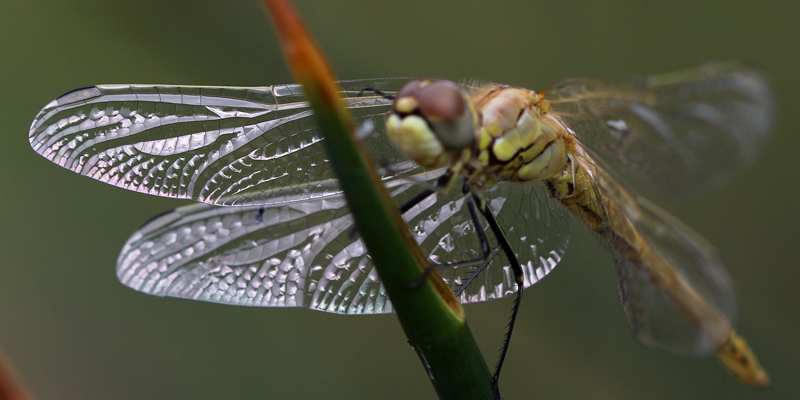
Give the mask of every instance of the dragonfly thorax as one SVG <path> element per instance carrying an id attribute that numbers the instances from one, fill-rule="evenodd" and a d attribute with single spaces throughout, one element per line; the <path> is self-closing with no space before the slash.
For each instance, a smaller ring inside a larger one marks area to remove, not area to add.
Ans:
<path id="1" fill-rule="evenodd" d="M 420 166 L 433 168 L 453 163 L 467 156 L 475 142 L 477 120 L 468 99 L 451 81 L 439 81 L 414 80 L 407 83 L 398 93 L 393 106 L 392 113 L 387 121 L 387 134 L 399 149 Z"/>
<path id="2" fill-rule="evenodd" d="M 470 163 L 475 170 L 487 175 L 488 181 L 540 181 L 558 177 L 565 173 L 571 136 L 555 116 L 549 113 L 549 103 L 543 100 L 541 95 L 531 90 L 499 85 L 491 85 L 473 94 L 471 100 L 479 115 L 480 125 L 478 131 L 478 140 L 473 158 Z"/>

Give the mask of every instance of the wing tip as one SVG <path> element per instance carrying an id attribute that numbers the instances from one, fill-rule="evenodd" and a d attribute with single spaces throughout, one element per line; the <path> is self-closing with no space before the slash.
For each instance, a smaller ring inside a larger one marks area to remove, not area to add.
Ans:
<path id="1" fill-rule="evenodd" d="M 83 87 L 77 88 L 67 92 L 60 96 L 55 100 L 59 106 L 61 106 L 87 100 L 96 97 L 100 96 L 102 94 L 97 86 L 87 86 Z"/>

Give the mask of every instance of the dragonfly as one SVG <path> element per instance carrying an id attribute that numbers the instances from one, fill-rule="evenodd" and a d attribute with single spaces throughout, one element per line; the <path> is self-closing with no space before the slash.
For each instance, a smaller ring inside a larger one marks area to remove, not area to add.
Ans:
<path id="1" fill-rule="evenodd" d="M 635 337 L 645 345 L 687 355 L 717 355 L 727 369 L 745 383 L 764 387 L 770 381 L 745 341 L 733 330 L 736 308 L 732 282 L 716 249 L 698 234 L 635 191 L 634 183 L 667 198 L 687 200 L 723 183 L 754 160 L 772 125 L 772 94 L 760 72 L 744 63 L 726 62 L 660 75 L 621 79 L 570 78 L 541 91 L 499 84 L 460 84 L 447 81 L 404 78 L 343 81 L 341 95 L 357 125 L 370 127 L 360 139 L 376 160 L 384 184 L 398 204 L 407 204 L 403 217 L 434 265 L 484 257 L 485 265 L 457 264 L 439 271 L 463 304 L 506 298 L 546 277 L 564 257 L 572 218 L 591 230 L 614 262 L 618 278 L 620 303 Z M 322 137 L 299 84 L 258 87 L 204 87 L 165 85 L 99 85 L 74 90 L 47 104 L 33 120 L 28 137 L 34 150 L 55 164 L 100 181 L 136 192 L 200 202 L 154 217 L 129 238 L 117 259 L 117 276 L 122 283 L 143 293 L 245 306 L 300 307 L 340 314 L 381 314 L 393 309 L 365 247 L 355 231 L 353 218 L 321 146 Z M 478 235 L 489 218 L 502 225 L 511 256 L 485 258 Z M 488 213 L 476 221 L 469 213 L 470 199 L 479 199 Z M 449 189 L 461 181 L 465 190 Z"/>

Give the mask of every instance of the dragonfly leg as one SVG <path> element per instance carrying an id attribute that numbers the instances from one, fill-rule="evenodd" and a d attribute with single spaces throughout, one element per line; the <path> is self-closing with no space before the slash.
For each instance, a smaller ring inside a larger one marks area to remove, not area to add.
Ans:
<path id="1" fill-rule="evenodd" d="M 461 286 L 455 294 L 456 297 L 459 297 L 464 291 L 472 282 L 489 264 L 499 252 L 502 247 L 499 246 L 494 248 L 494 249 L 484 263 L 479 266 Z"/>
<path id="2" fill-rule="evenodd" d="M 480 241 L 482 253 L 482 257 L 474 259 L 461 261 L 429 265 L 424 271 L 422 276 L 416 281 L 408 285 L 409 288 L 415 288 L 420 286 L 428 277 L 433 270 L 437 269 L 458 267 L 476 265 L 480 265 L 477 272 L 480 272 L 493 258 L 498 253 L 490 251 L 490 247 L 476 209 L 476 198 L 473 194 L 467 197 L 467 204 L 473 224 Z M 450 178 L 444 175 L 438 180 L 441 182 L 447 182 Z M 470 192 L 468 187 L 465 183 L 464 190 L 465 195 Z M 466 286 L 462 286 L 458 293 L 461 293 Z M 426 192 L 424 190 L 421 194 L 412 199 L 413 200 Z M 473 279 L 476 274 L 470 277 L 469 282 Z M 417 203 L 425 198 L 423 196 Z"/>
<path id="3" fill-rule="evenodd" d="M 499 384 L 499 377 L 510 343 L 510 341 L 521 302 L 521 296 L 523 291 L 521 286 L 518 286 L 517 293 L 512 310 L 512 314 L 508 325 L 508 329 L 504 339 L 500 356 L 499 356 L 495 366 L 495 371 L 493 375 L 493 388 L 495 395 L 495 399 L 500 399 Z"/>
<path id="4" fill-rule="evenodd" d="M 407 201 L 399 207 L 400 213 L 404 214 L 413 207 L 423 201 L 436 192 L 436 190 L 429 189 L 425 189 Z"/>
<path id="5" fill-rule="evenodd" d="M 364 92 L 372 92 L 386 99 L 390 100 L 394 100 L 395 96 L 384 92 L 380 90 L 368 86 L 363 88 L 359 91 L 357 98 L 362 96 Z"/>
<path id="6" fill-rule="evenodd" d="M 523 271 L 517 259 L 503 230 L 496 219 L 491 209 L 488 204 L 480 199 L 475 199 L 482 204 L 481 210 L 495 236 L 509 261 L 511 267 L 514 274 L 515 281 L 517 285 L 517 293 L 507 331 L 503 343 L 501 353 L 495 366 L 495 371 L 493 377 L 493 389 L 495 393 L 495 398 L 500 400 L 499 385 L 499 377 L 509 346 L 519 308 L 520 307 L 524 281 Z"/>
<path id="7" fill-rule="evenodd" d="M 452 263 L 438 264 L 433 264 L 427 267 L 419 280 L 409 285 L 410 288 L 416 288 L 423 283 L 434 269 L 469 265 L 477 262 L 481 263 L 479 267 L 458 291 L 455 296 L 460 295 L 472 281 L 502 249 L 510 263 L 517 287 L 517 291 L 508 328 L 503 343 L 501 353 L 497 361 L 493 378 L 493 388 L 496 398 L 500 399 L 499 386 L 499 377 L 508 349 L 521 302 L 524 279 L 523 271 L 502 228 L 496 219 L 488 203 L 478 196 L 470 191 L 466 183 L 463 190 L 464 194 L 469 194 L 467 204 L 475 229 L 480 241 L 483 254 L 483 258 Z M 481 214 L 485 217 L 492 231 L 499 243 L 498 247 L 491 251 L 485 232 L 479 218 L 477 209 L 480 209 Z M 431 190 L 426 189 L 401 206 L 401 212 L 405 212 L 435 192 Z M 448 181 L 450 177 L 442 176 L 437 184 Z"/>
<path id="8" fill-rule="evenodd" d="M 500 226 L 488 204 L 480 198 L 475 199 L 481 204 L 481 211 L 488 223 L 500 246 L 503 250 L 508 259 L 513 272 L 516 284 L 521 288 L 523 284 L 523 271 L 519 263 L 503 230 Z"/>

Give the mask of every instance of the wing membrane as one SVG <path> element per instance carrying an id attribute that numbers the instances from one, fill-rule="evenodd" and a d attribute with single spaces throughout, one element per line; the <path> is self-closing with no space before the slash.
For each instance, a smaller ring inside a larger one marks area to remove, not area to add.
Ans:
<path id="1" fill-rule="evenodd" d="M 369 314 L 391 312 L 392 308 L 362 241 L 350 236 L 353 220 L 341 195 L 279 205 L 220 208 L 208 205 L 196 205 L 180 208 L 154 219 L 139 230 L 128 240 L 118 259 L 117 275 L 125 285 L 149 294 L 202 300 L 235 305 L 289 307 L 305 307 L 322 311 L 346 314 Z M 554 207 L 550 198 L 535 186 L 503 183 L 486 195 L 502 223 L 509 223 L 509 239 L 519 247 L 515 251 L 531 274 L 526 280 L 526 286 L 532 285 L 552 270 L 562 257 L 568 243 L 568 224 L 564 210 L 552 216 L 545 207 Z M 408 211 L 405 217 L 413 233 L 434 262 L 460 261 L 480 256 L 474 249 L 479 248 L 463 195 L 452 190 L 448 193 L 438 193 Z M 465 303 L 484 301 L 512 295 L 516 286 L 506 263 L 498 257 L 461 296 L 460 300 Z M 442 270 L 443 278 L 456 290 L 473 273 L 474 268 L 459 267 Z M 388 185 L 399 203 L 416 194 L 416 185 L 393 180 Z M 526 211 L 515 208 L 521 206 L 531 210 Z"/>
<path id="2" fill-rule="evenodd" d="M 552 110 L 557 113 L 595 158 L 601 160 L 619 174 L 632 177 L 641 184 L 661 194 L 675 198 L 686 198 L 726 181 L 733 173 L 746 166 L 754 159 L 761 144 L 769 133 L 773 108 L 770 90 L 760 72 L 739 63 L 719 63 L 680 72 L 615 82 L 579 78 L 567 80 L 547 90 L 546 98 L 552 103 Z"/>
<path id="3" fill-rule="evenodd" d="M 505 231 L 506 237 L 523 269 L 524 278 L 523 287 L 528 288 L 549 274 L 562 259 L 569 242 L 569 216 L 567 210 L 555 202 L 541 184 L 499 183 L 488 188 L 485 195 L 500 225 Z M 480 280 L 481 284 L 472 284 L 465 291 L 467 298 L 461 298 L 462 302 L 472 298 L 483 300 L 510 296 L 516 293 L 517 289 L 514 275 L 504 255 L 501 262 L 495 262 Z M 476 240 L 471 247 L 463 247 L 476 249 L 480 246 Z M 495 290 L 485 295 L 478 291 Z M 473 241 L 476 235 L 472 234 Z"/>
<path id="4" fill-rule="evenodd" d="M 684 354 L 704 355 L 718 348 L 728 338 L 736 307 L 732 281 L 716 250 L 705 240 L 682 223 L 642 197 L 633 194 L 600 169 L 594 171 L 595 190 L 601 202 L 606 228 L 602 238 L 617 269 L 620 301 L 630 326 L 638 340 L 646 345 Z M 628 222 L 635 232 L 626 228 Z"/>
<path id="5" fill-rule="evenodd" d="M 105 85 L 78 89 L 55 100 L 42 109 L 31 125 L 29 139 L 32 147 L 47 159 L 78 173 L 122 188 L 161 196 L 190 199 L 219 205 L 277 204 L 338 194 L 340 189 L 320 145 L 321 138 L 299 85 L 280 85 L 257 88 L 167 86 L 142 85 Z M 370 86 L 390 92 L 402 85 L 404 79 L 344 81 L 345 90 L 342 94 L 358 125 L 371 120 L 379 134 L 384 128 L 384 114 L 390 109 L 391 101 L 375 95 L 357 96 L 362 87 Z M 392 173 L 404 173 L 416 169 L 380 134 L 365 138 L 367 148 L 393 166 Z"/>

